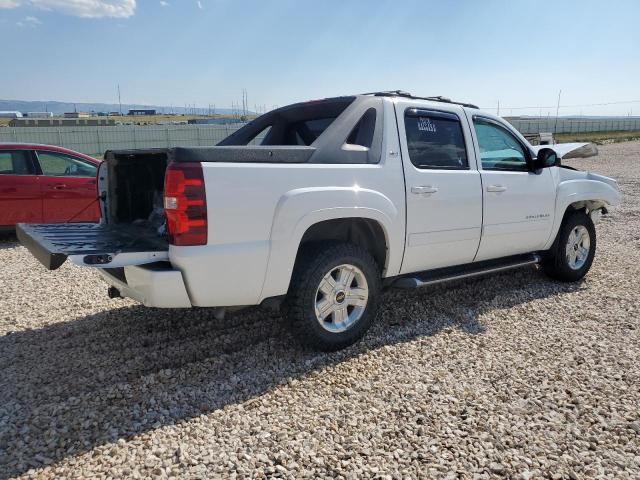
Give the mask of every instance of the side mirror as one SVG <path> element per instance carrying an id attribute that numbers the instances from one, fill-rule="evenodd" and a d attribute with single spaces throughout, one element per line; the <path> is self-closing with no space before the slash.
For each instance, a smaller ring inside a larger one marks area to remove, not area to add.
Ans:
<path id="1" fill-rule="evenodd" d="M 543 148 L 538 151 L 536 159 L 533 162 L 533 171 L 554 166 L 557 164 L 558 160 L 557 154 L 553 149 L 549 148 Z"/>

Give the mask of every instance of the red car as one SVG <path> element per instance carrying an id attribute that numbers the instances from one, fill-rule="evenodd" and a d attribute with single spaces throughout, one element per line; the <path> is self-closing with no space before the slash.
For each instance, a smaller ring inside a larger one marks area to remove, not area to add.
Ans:
<path id="1" fill-rule="evenodd" d="M 99 221 L 100 217 L 99 203 L 97 199 L 97 172 L 100 161 L 92 157 L 67 149 L 55 146 L 34 144 L 0 143 L 0 230 L 13 230 L 16 223 L 43 223 L 88 222 Z"/>

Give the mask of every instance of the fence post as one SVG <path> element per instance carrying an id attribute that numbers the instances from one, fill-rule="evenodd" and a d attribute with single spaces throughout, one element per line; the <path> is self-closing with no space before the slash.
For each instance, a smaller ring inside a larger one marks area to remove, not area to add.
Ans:
<path id="1" fill-rule="evenodd" d="M 132 129 L 133 141 L 133 145 L 135 150 L 137 147 L 136 130 L 136 126 L 134 125 Z"/>
<path id="2" fill-rule="evenodd" d="M 62 144 L 62 140 L 61 129 L 59 128 L 57 129 L 58 137 L 58 146 L 63 146 Z"/>
<path id="3" fill-rule="evenodd" d="M 100 127 L 96 127 L 96 133 L 98 152 L 96 153 L 101 154 L 99 153 L 104 153 L 101 144 L 100 131 Z"/>
<path id="4" fill-rule="evenodd" d="M 170 132 L 168 124 L 165 128 L 166 136 L 166 144 L 167 148 L 171 148 L 170 139 Z"/>

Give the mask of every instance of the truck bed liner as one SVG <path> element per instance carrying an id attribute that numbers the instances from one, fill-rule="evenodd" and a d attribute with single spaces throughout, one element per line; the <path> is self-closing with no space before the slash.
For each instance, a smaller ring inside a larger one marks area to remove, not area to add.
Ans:
<path id="1" fill-rule="evenodd" d="M 168 242 L 151 229 L 147 227 L 129 224 L 68 223 L 70 224 L 17 224 L 16 231 L 19 240 L 48 270 L 54 270 L 60 267 L 69 256 L 80 255 L 85 255 L 84 262 L 88 265 L 116 266 L 110 263 L 114 256 L 124 253 L 155 252 L 163 252 L 168 251 Z"/>

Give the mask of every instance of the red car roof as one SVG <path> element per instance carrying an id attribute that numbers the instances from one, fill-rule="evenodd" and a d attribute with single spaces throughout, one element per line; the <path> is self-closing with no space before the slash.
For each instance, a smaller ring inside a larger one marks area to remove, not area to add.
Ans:
<path id="1" fill-rule="evenodd" d="M 59 146 L 30 143 L 0 143 L 0 150 L 43 150 L 60 153 L 67 154 L 74 156 L 79 157 L 97 165 L 101 162 L 101 160 L 79 152 Z"/>

